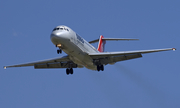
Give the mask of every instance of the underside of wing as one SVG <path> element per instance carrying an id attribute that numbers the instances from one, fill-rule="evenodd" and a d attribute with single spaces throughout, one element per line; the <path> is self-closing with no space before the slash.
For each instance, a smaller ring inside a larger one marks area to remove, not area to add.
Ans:
<path id="1" fill-rule="evenodd" d="M 35 69 L 42 68 L 66 68 L 70 66 L 70 64 L 72 68 L 76 68 L 78 66 L 72 62 L 69 58 L 68 56 L 64 56 L 62 57 L 61 57 L 50 59 L 38 61 L 29 63 L 20 64 L 8 66 L 4 66 L 4 69 L 12 67 L 21 67 L 30 66 L 34 66 Z"/>
<path id="2" fill-rule="evenodd" d="M 102 64 L 107 64 L 116 62 L 126 60 L 137 58 L 142 57 L 141 53 L 142 54 L 157 52 L 164 51 L 173 50 L 177 50 L 174 48 L 168 48 L 166 49 L 160 49 L 146 50 L 130 51 L 126 51 L 114 52 L 110 52 L 94 53 L 90 53 L 89 55 L 92 59 L 99 60 L 98 62 L 100 62 Z"/>

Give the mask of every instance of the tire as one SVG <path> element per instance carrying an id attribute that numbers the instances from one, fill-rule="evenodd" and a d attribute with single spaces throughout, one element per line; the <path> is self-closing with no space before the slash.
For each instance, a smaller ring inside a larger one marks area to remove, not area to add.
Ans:
<path id="1" fill-rule="evenodd" d="M 104 67 L 105 66 L 101 65 L 101 70 L 104 71 Z"/>
<path id="2" fill-rule="evenodd" d="M 73 70 L 74 69 L 70 68 L 70 73 L 73 74 Z"/>
<path id="3" fill-rule="evenodd" d="M 100 67 L 101 66 L 97 65 L 97 71 L 100 71 Z"/>
<path id="4" fill-rule="evenodd" d="M 67 68 L 66 70 L 66 74 L 69 75 L 70 70 Z"/>

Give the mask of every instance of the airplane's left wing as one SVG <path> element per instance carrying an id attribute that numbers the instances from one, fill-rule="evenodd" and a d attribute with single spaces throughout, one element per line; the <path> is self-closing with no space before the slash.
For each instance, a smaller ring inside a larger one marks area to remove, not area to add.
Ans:
<path id="1" fill-rule="evenodd" d="M 8 66 L 4 66 L 4 69 L 12 67 L 21 67 L 30 66 L 34 66 L 35 69 L 42 68 L 66 68 L 71 65 L 72 68 L 76 68 L 77 66 L 76 64 L 72 62 L 69 58 L 69 56 L 65 56 L 61 57 L 50 59 L 38 61 L 29 63 L 20 64 Z"/>
<path id="2" fill-rule="evenodd" d="M 96 61 L 100 62 L 101 64 L 105 64 L 114 63 L 120 61 L 132 59 L 142 57 L 141 53 L 142 54 L 157 52 L 164 51 L 173 50 L 177 50 L 174 48 L 168 48 L 166 49 L 161 49 L 145 50 L 129 51 L 112 52 L 108 52 L 96 53 L 90 53 L 89 56 Z"/>

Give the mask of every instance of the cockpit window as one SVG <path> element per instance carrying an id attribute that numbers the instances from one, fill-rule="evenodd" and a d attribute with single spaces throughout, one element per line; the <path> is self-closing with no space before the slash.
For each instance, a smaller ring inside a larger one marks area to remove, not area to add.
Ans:
<path id="1" fill-rule="evenodd" d="M 52 30 L 55 31 L 57 29 L 55 28 Z"/>
<path id="2" fill-rule="evenodd" d="M 70 31 L 68 29 L 64 28 L 60 27 L 62 28 L 54 28 L 53 31 L 59 30 L 63 30 Z"/>

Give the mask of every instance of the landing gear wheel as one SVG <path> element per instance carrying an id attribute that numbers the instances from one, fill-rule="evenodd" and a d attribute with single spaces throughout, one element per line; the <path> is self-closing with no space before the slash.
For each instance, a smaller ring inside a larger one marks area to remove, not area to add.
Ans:
<path id="1" fill-rule="evenodd" d="M 62 51 L 63 50 L 59 49 L 57 50 L 57 54 L 62 53 Z"/>
<path id="2" fill-rule="evenodd" d="M 70 74 L 73 74 L 73 70 L 74 69 L 70 68 Z"/>
<path id="3" fill-rule="evenodd" d="M 104 71 L 104 66 L 102 65 L 97 65 L 97 71 L 101 71 L 99 70 Z"/>
<path id="4" fill-rule="evenodd" d="M 103 72 L 104 70 L 104 66 L 102 65 L 101 64 L 100 68 Z"/>
<path id="5" fill-rule="evenodd" d="M 67 67 L 66 72 L 66 74 L 69 75 L 69 74 L 73 74 L 73 68 L 68 69 Z"/>
<path id="6" fill-rule="evenodd" d="M 66 74 L 69 75 L 70 71 L 67 67 L 66 72 Z"/>
<path id="7" fill-rule="evenodd" d="M 100 71 L 100 67 L 101 66 L 97 65 L 97 71 Z"/>

